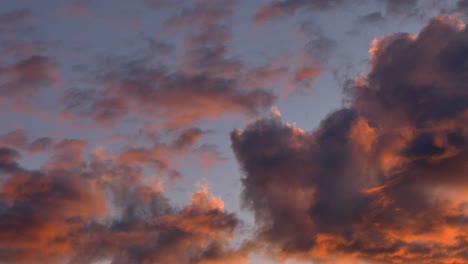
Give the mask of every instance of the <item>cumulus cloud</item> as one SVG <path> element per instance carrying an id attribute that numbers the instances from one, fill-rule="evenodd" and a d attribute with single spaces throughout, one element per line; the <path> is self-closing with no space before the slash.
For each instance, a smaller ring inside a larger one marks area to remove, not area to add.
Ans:
<path id="1" fill-rule="evenodd" d="M 190 203 L 181 209 L 171 206 L 161 187 L 144 184 L 142 170 L 129 164 L 120 164 L 111 160 L 102 161 L 82 156 L 85 142 L 70 139 L 60 141 L 54 147 L 54 152 L 48 165 L 36 170 L 30 170 L 22 167 L 19 163 L 20 153 L 13 149 L 6 147 L 0 148 L 0 173 L 2 180 L 0 191 L 0 228 L 2 235 L 0 239 L 0 256 L 6 263 L 60 263 L 64 262 L 83 263 L 90 263 L 98 261 L 111 261 L 111 263 L 223 263 L 227 257 L 235 263 L 245 261 L 246 253 L 232 247 L 231 241 L 240 222 L 234 214 L 225 211 L 223 200 L 209 193 L 206 187 L 192 194 Z"/>
<path id="2" fill-rule="evenodd" d="M 468 255 L 467 233 L 468 199 L 462 194 L 468 191 L 467 165 L 468 151 L 468 129 L 467 125 L 468 97 L 466 86 L 465 51 L 468 31 L 456 17 L 441 16 L 431 20 L 419 34 L 398 34 L 376 39 L 371 46 L 370 73 L 349 82 L 346 87 L 349 107 L 334 112 L 324 119 L 317 130 L 308 132 L 283 122 L 277 117 L 257 121 L 242 131 L 238 130 L 231 132 L 232 147 L 244 173 L 242 199 L 244 206 L 254 212 L 258 224 L 256 239 L 279 258 L 298 258 L 328 263 L 344 262 L 391 263 L 464 263 Z"/>
<path id="3" fill-rule="evenodd" d="M 442 16 L 432 19 L 419 34 L 401 33 L 376 39 L 372 42 L 369 72 L 345 84 L 346 106 L 329 114 L 314 131 L 306 131 L 282 121 L 273 87 L 307 85 L 323 71 L 335 43 L 316 23 L 302 23 L 300 30 L 309 40 L 299 59 L 280 57 L 282 61 L 265 63 L 253 55 L 251 64 L 234 55 L 248 47 L 230 50 L 237 2 L 205 0 L 184 3 L 170 0 L 143 0 L 148 6 L 173 12 L 162 25 L 164 42 L 147 33 L 136 34 L 149 48 L 142 56 L 112 56 L 95 68 L 77 59 L 82 71 L 93 72 L 91 80 L 67 71 L 61 104 L 66 113 L 102 124 L 120 124 L 118 132 L 92 126 L 72 131 L 83 138 L 58 138 L 58 134 L 70 132 L 69 123 L 49 126 L 52 120 L 34 120 L 34 131 L 45 130 L 54 137 L 42 137 L 17 129 L 0 135 L 0 259 L 6 263 L 201 263 L 248 263 L 250 253 L 264 255 L 279 262 L 297 259 L 317 263 L 464 263 L 468 257 L 468 164 L 468 104 L 467 81 L 468 31 L 458 17 Z M 212 132 L 204 122 L 230 114 L 242 114 L 250 117 L 269 112 L 269 116 L 230 134 L 232 149 L 243 172 L 241 200 L 244 207 L 252 212 L 256 220 L 252 230 L 225 208 L 223 200 L 209 192 L 205 185 L 193 193 L 185 205 L 176 206 L 170 200 L 173 194 L 164 190 L 164 180 L 180 179 L 185 155 L 194 154 L 203 167 L 226 159 L 225 154 L 209 139 Z M 0 102 L 25 103 L 59 82 L 58 65 L 66 67 L 78 51 L 69 52 L 66 41 L 55 54 L 39 46 L 29 46 L 18 37 L 19 42 L 1 43 Z M 256 22 L 265 22 L 277 17 L 293 15 L 301 10 L 331 11 L 350 2 L 343 0 L 280 0 L 257 9 Z M 386 1 L 383 10 L 357 18 L 356 23 L 382 22 L 393 13 L 414 7 L 419 1 Z M 0 30 L 10 26 L 15 39 L 21 32 L 14 26 L 31 18 L 30 10 L 23 9 L 0 15 Z M 93 1 L 72 1 L 85 11 Z M 40 103 L 56 102 L 57 96 L 52 95 Z M 170 63 L 165 64 L 163 53 L 171 53 Z M 141 10 L 129 8 L 128 14 L 140 14 Z M 141 121 L 144 128 L 132 134 Z M 8 120 L 8 126 L 24 120 Z M 68 89 L 70 85 L 90 85 Z M 249 232 L 238 237 L 238 230 Z"/>

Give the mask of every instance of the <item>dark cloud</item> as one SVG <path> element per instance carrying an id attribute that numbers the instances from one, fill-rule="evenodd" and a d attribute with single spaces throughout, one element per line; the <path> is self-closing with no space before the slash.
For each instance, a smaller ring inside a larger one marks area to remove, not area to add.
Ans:
<path id="1" fill-rule="evenodd" d="M 386 22 L 387 20 L 387 18 L 381 13 L 383 12 L 375 11 L 377 12 L 372 12 L 368 14 L 361 16 L 360 16 L 356 19 L 356 23 L 359 25 L 369 25 L 367 24 L 376 25 L 380 25 Z"/>
<path id="2" fill-rule="evenodd" d="M 349 97 L 349 107 L 335 112 L 326 117 L 315 131 L 305 132 L 276 118 L 259 120 L 242 131 L 237 130 L 231 133 L 232 147 L 244 173 L 242 201 L 246 207 L 254 212 L 257 222 L 257 240 L 280 258 L 294 257 L 325 262 L 364 261 L 371 263 L 465 263 L 468 246 L 466 236 L 467 198 L 458 195 L 468 192 L 467 166 L 468 150 L 466 142 L 468 138 L 466 73 L 464 59 L 467 31 L 455 17 L 441 16 L 431 20 L 418 35 L 398 34 L 374 40 L 371 50 L 371 65 L 369 74 L 358 78 L 347 85 L 346 92 Z"/>
<path id="3" fill-rule="evenodd" d="M 243 205 L 252 210 L 259 225 L 259 236 L 268 243 L 281 244 L 285 250 L 296 251 L 309 247 L 314 243 L 313 238 L 306 235 L 314 227 L 307 217 L 307 211 L 311 205 L 308 199 L 312 198 L 313 189 L 307 190 L 307 186 L 312 186 L 311 180 L 306 177 L 313 169 L 306 160 L 300 157 L 309 155 L 306 142 L 311 141 L 310 136 L 301 132 L 290 126 L 285 126 L 277 119 L 260 120 L 242 131 L 234 131 L 231 135 L 233 149 L 246 176 L 242 180 L 244 187 L 242 198 Z"/>
<path id="4" fill-rule="evenodd" d="M 50 162 L 36 170 L 27 170 L 18 164 L 19 152 L 5 147 L 0 148 L 0 169 L 2 177 L 0 192 L 0 256 L 4 263 L 61 263 L 65 262 L 88 263 L 106 260 L 116 263 L 223 263 L 228 256 L 235 263 L 245 259 L 247 252 L 241 252 L 231 246 L 231 239 L 240 223 L 236 216 L 224 211 L 223 200 L 211 195 L 205 187 L 193 193 L 189 204 L 181 209 L 171 206 L 162 189 L 144 183 L 141 169 L 130 164 L 120 164 L 114 160 L 99 161 L 82 156 L 84 141 L 72 139 L 60 140 L 54 147 Z"/>
<path id="5" fill-rule="evenodd" d="M 16 161 L 20 156 L 19 152 L 13 149 L 6 147 L 0 147 L 0 172 L 3 173 L 7 173 L 13 171 L 19 170 L 19 166 Z"/>
<path id="6" fill-rule="evenodd" d="M 464 111 L 468 102 L 465 89 L 463 88 L 466 77 L 464 73 L 464 52 L 463 45 L 466 41 L 466 31 L 459 29 L 460 21 L 448 16 L 432 19 L 416 38 L 409 34 L 400 34 L 374 41 L 371 51 L 372 60 L 371 65 L 372 70 L 367 80 L 368 84 L 358 85 L 349 92 L 356 101 L 357 107 L 367 115 L 381 115 L 387 111 L 386 119 L 398 117 L 414 124 L 419 127 L 429 122 L 451 119 Z M 396 109 L 393 114 L 388 110 Z M 371 102 L 375 100 L 375 104 Z"/>
<path id="7" fill-rule="evenodd" d="M 403 150 L 403 155 L 410 157 L 419 157 L 427 155 L 428 157 L 440 155 L 444 153 L 445 149 L 436 145 L 435 139 L 433 135 L 427 133 L 425 134 L 420 134 L 410 142 L 408 144 L 407 148 Z"/>

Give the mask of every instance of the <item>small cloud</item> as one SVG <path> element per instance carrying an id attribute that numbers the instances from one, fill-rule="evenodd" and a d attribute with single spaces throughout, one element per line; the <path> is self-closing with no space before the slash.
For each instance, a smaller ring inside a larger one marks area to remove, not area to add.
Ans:
<path id="1" fill-rule="evenodd" d="M 278 107 L 277 106 L 273 106 L 271 109 L 271 113 L 273 117 L 281 118 L 281 113 Z"/>

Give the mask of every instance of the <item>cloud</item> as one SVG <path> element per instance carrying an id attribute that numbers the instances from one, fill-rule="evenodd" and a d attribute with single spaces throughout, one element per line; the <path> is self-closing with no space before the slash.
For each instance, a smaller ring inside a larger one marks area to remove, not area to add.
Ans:
<path id="1" fill-rule="evenodd" d="M 28 21 L 32 18 L 32 14 L 30 10 L 26 9 L 17 9 L 1 14 L 0 15 L 0 27 L 2 26 L 6 26 Z"/>
<path id="2" fill-rule="evenodd" d="M 167 0 L 143 0 L 144 3 L 148 6 L 154 8 L 159 8 L 178 7 L 180 6 L 178 2 L 177 1 Z"/>
<path id="3" fill-rule="evenodd" d="M 461 12 L 462 13 L 467 14 L 468 12 L 468 1 L 464 0 L 460 0 L 458 1 L 457 2 L 457 6 L 456 4 L 457 11 Z"/>
<path id="4" fill-rule="evenodd" d="M 231 32 L 230 27 L 235 1 L 201 1 L 185 6 L 164 22 L 163 26 L 167 31 L 174 32 L 183 31 L 185 44 L 181 64 L 171 68 L 154 63 L 152 54 L 141 59 L 113 57 L 103 63 L 94 79 L 97 87 L 90 89 L 71 88 L 64 94 L 65 112 L 90 118 L 100 123 L 113 124 L 133 115 L 159 117 L 160 124 L 168 128 L 187 127 L 201 120 L 211 119 L 230 113 L 245 115 L 256 115 L 268 109 L 277 98 L 265 85 L 274 72 L 268 66 L 255 68 L 257 74 L 265 73 L 255 83 L 251 81 L 253 77 L 252 68 L 233 57 L 227 55 Z M 151 50 L 169 48 L 150 40 Z"/>
<path id="5" fill-rule="evenodd" d="M 329 263 L 464 263 L 468 253 L 467 236 L 468 200 L 460 194 L 468 192 L 467 169 L 468 147 L 468 98 L 464 60 L 468 33 L 461 21 L 451 15 L 433 18 L 418 35 L 401 33 L 374 40 L 371 49 L 370 73 L 347 83 L 346 90 L 348 107 L 333 112 L 323 120 L 317 130 L 308 132 L 281 121 L 279 117 L 258 120 L 243 130 L 236 130 L 231 133 L 232 148 L 244 173 L 242 199 L 243 205 L 254 213 L 257 225 L 256 239 L 270 255 L 281 260 L 293 258 Z"/>
<path id="6" fill-rule="evenodd" d="M 296 74 L 294 80 L 296 82 L 301 82 L 308 79 L 312 79 L 316 77 L 321 74 L 321 70 L 319 67 L 315 66 L 305 66 L 301 68 L 300 68 Z"/>
<path id="7" fill-rule="evenodd" d="M 114 159 L 99 160 L 84 154 L 85 142 L 74 139 L 64 139 L 55 144 L 50 160 L 39 169 L 28 170 L 19 164 L 20 153 L 8 147 L 0 147 L 0 174 L 2 178 L 0 189 L 0 229 L 2 233 L 0 240 L 0 256 L 6 263 L 60 263 L 64 262 L 89 263 L 106 260 L 116 263 L 225 263 L 226 258 L 235 263 L 245 263 L 248 252 L 233 247 L 231 241 L 241 221 L 233 214 L 225 211 L 223 200 L 211 194 L 205 186 L 192 194 L 190 203 L 181 209 L 177 209 L 170 204 L 159 184 L 154 185 L 146 184 L 141 169 L 130 164 L 120 164 Z"/>
<path id="8" fill-rule="evenodd" d="M 70 14 L 79 15 L 86 15 L 90 13 L 90 9 L 93 2 L 93 0 L 72 0 L 69 4 L 68 2 L 66 8 L 65 6 L 65 11 Z"/>
<path id="9" fill-rule="evenodd" d="M 339 6 L 345 2 L 344 0 L 284 0 L 273 2 L 258 9 L 254 17 L 254 21 L 258 23 L 262 23 L 267 21 L 271 19 L 282 15 L 286 15 L 290 16 L 294 15 L 296 11 L 302 8 L 306 8 L 319 11 L 333 9 Z"/>
<path id="10" fill-rule="evenodd" d="M 273 1 L 270 3 L 260 7 L 256 12 L 253 19 L 255 23 L 262 24 L 276 18 L 291 16 L 295 15 L 295 13 L 301 10 L 315 11 L 315 12 L 335 10 L 344 6 L 350 3 L 355 4 L 357 1 L 341 0 L 283 0 L 281 1 Z M 392 14 L 397 15 L 413 13 L 417 9 L 419 2 L 418 0 L 375 0 L 371 1 L 359 1 L 358 3 L 374 2 L 385 5 L 386 11 Z M 408 10 L 412 10 L 412 12 L 408 12 Z"/>
<path id="11" fill-rule="evenodd" d="M 53 142 L 52 138 L 47 137 L 43 137 L 37 138 L 33 140 L 28 140 L 28 136 L 25 130 L 18 129 L 3 135 L 0 135 L 0 144 L 12 147 L 19 150 L 26 151 L 30 153 L 35 153 L 42 152 L 48 149 L 52 146 Z"/>
<path id="12" fill-rule="evenodd" d="M 5 147 L 0 147 L 0 172 L 3 173 L 7 173 L 18 170 L 20 168 L 19 167 L 16 161 L 20 156 L 19 152 L 11 148 Z"/>
<path id="13" fill-rule="evenodd" d="M 395 13 L 406 13 L 408 9 L 410 9 L 416 7 L 418 3 L 418 0 L 386 0 L 382 2 L 384 2 L 386 3 L 388 11 Z"/>
<path id="14" fill-rule="evenodd" d="M 305 34 L 309 42 L 306 45 L 306 52 L 311 56 L 310 60 L 313 60 L 321 64 L 325 64 L 333 52 L 336 46 L 336 41 L 330 38 L 319 25 L 312 21 L 308 21 L 301 24 L 300 28 L 301 32 Z"/>
<path id="15" fill-rule="evenodd" d="M 56 65 L 50 58 L 40 55 L 33 55 L 31 56 L 17 61 L 0 68 L 0 94 L 3 99 L 8 98 L 13 99 L 18 102 L 28 102 L 29 98 L 30 97 L 36 94 L 41 90 L 49 87 L 54 84 L 59 80 Z"/>
<path id="16" fill-rule="evenodd" d="M 202 137 L 208 132 L 203 130 L 199 128 L 190 128 L 192 129 L 187 129 L 182 132 L 173 143 L 173 146 L 178 149 L 183 149 L 189 147 L 193 145 Z"/>
<path id="17" fill-rule="evenodd" d="M 193 6 L 182 9 L 182 11 L 168 19 L 163 26 L 168 30 L 182 30 L 189 31 L 185 41 L 186 45 L 186 50 L 184 56 L 184 64 L 182 67 L 184 71 L 201 74 L 211 73 L 217 76 L 231 76 L 242 69 L 244 65 L 236 58 L 227 56 L 228 48 L 228 43 L 232 37 L 231 29 L 233 16 L 237 1 L 199 1 Z"/>
<path id="18" fill-rule="evenodd" d="M 124 208 L 122 218 L 112 222 L 110 227 L 96 226 L 91 230 L 90 241 L 84 240 L 83 251 L 92 253 L 75 256 L 77 260 L 87 262 L 100 259 L 109 259 L 114 263 L 143 263 L 147 262 L 162 263 L 201 263 L 222 258 L 224 254 L 230 254 L 226 244 L 229 240 L 233 231 L 238 224 L 238 220 L 231 214 L 224 213 L 221 201 L 202 190 L 193 194 L 191 204 L 178 212 L 170 207 L 166 199 L 161 193 L 144 187 L 129 190 L 122 200 Z M 93 246 L 98 246 L 100 250 L 93 250 Z"/>
<path id="19" fill-rule="evenodd" d="M 29 171 L 21 167 L 15 161 L 2 159 L 2 167 L 15 162 L 15 170 L 6 170 L 1 187 L 0 212 L 0 229 L 3 235 L 0 241 L 2 259 L 7 262 L 28 262 L 32 261 L 45 262 L 58 262 L 62 254 L 69 254 L 73 249 L 68 240 L 70 234 L 76 231 L 77 219 L 103 215 L 106 211 L 103 196 L 93 185 L 91 179 L 86 179 L 75 172 L 54 170 L 48 171 Z M 15 154 L 15 158 L 20 157 Z"/>
<path id="20" fill-rule="evenodd" d="M 130 112 L 156 114 L 162 116 L 168 127 L 178 127 L 198 120 L 214 118 L 229 112 L 239 112 L 247 114 L 256 114 L 270 106 L 275 101 L 275 96 L 266 91 L 259 89 L 248 90 L 240 88 L 240 83 L 235 79 L 230 79 L 219 77 L 213 77 L 209 75 L 198 75 L 192 76 L 181 73 L 169 73 L 155 69 L 134 69 L 128 68 L 121 72 L 111 72 L 102 80 L 104 89 L 100 90 L 68 90 L 65 96 L 66 111 L 89 117 L 99 122 L 112 123 L 124 117 Z"/>
<path id="21" fill-rule="evenodd" d="M 67 169 L 78 168 L 85 163 L 85 152 L 88 142 L 83 140 L 73 139 L 63 139 L 56 143 L 54 147 L 54 152 L 51 160 L 48 165 L 54 168 L 60 168 Z"/>
<path id="22" fill-rule="evenodd" d="M 368 24 L 377 25 L 381 25 L 387 21 L 387 19 L 382 12 L 376 11 L 377 12 L 372 12 L 365 15 L 359 16 L 356 20 L 356 24 L 361 25 L 370 25 Z"/>

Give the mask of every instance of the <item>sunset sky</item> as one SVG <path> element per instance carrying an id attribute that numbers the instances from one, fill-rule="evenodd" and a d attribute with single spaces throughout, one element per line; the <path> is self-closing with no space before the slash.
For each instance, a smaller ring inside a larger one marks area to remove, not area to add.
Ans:
<path id="1" fill-rule="evenodd" d="M 311 263 L 316 264 L 468 264 L 468 28 L 468 0 L 0 0 L 0 263 L 41 264 L 243 264 Z"/>

